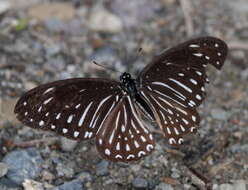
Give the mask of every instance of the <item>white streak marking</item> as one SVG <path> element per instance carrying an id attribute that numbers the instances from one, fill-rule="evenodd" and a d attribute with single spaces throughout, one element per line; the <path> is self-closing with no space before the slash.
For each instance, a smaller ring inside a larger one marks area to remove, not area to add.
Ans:
<path id="1" fill-rule="evenodd" d="M 196 119 L 196 118 L 193 114 L 192 116 L 192 119 L 195 123 Z"/>
<path id="2" fill-rule="evenodd" d="M 156 90 L 154 90 L 155 92 L 173 101 L 184 107 L 186 107 L 186 106 L 174 99 L 164 94 L 163 94 L 160 92 Z"/>
<path id="3" fill-rule="evenodd" d="M 184 119 L 182 119 L 185 124 L 188 125 L 189 123 L 187 120 L 183 118 Z"/>
<path id="4" fill-rule="evenodd" d="M 208 61 L 210 58 L 209 56 L 205 56 L 205 57 Z"/>
<path id="5" fill-rule="evenodd" d="M 28 112 L 25 112 L 24 115 L 27 116 L 28 114 Z"/>
<path id="6" fill-rule="evenodd" d="M 43 104 L 48 104 L 53 98 L 54 97 L 50 97 L 50 98 L 43 102 Z"/>
<path id="7" fill-rule="evenodd" d="M 98 139 L 100 140 L 98 141 L 101 146 L 103 141 L 101 140 L 103 139 Z"/>
<path id="8" fill-rule="evenodd" d="M 191 80 L 189 81 L 195 85 L 197 85 L 197 81 L 193 79 L 189 79 Z"/>
<path id="9" fill-rule="evenodd" d="M 182 76 L 181 77 L 185 75 L 182 73 L 178 73 L 178 76 Z"/>
<path id="10" fill-rule="evenodd" d="M 180 82 L 172 78 L 170 78 L 168 79 L 172 81 L 183 88 L 187 91 L 191 93 L 192 93 L 192 90 L 191 89 Z"/>
<path id="11" fill-rule="evenodd" d="M 78 130 L 77 132 L 76 130 L 73 135 L 74 135 L 75 138 L 77 138 L 79 134 Z"/>
<path id="12" fill-rule="evenodd" d="M 141 151 L 138 153 L 138 157 L 142 157 L 140 156 L 147 154 L 143 151 Z"/>
<path id="13" fill-rule="evenodd" d="M 116 150 L 119 151 L 120 149 L 120 142 L 118 142 L 116 146 Z"/>
<path id="14" fill-rule="evenodd" d="M 55 88 L 53 87 L 49 88 L 42 94 L 45 94 L 53 90 Z"/>
<path id="15" fill-rule="evenodd" d="M 109 110 L 102 121 L 96 133 L 97 134 L 100 130 L 104 122 L 109 114 L 112 110 L 115 105 L 114 101 Z M 103 133 L 104 135 L 105 130 Z"/>
<path id="16" fill-rule="evenodd" d="M 180 108 L 179 107 L 175 107 L 178 111 L 182 112 L 184 115 L 188 115 L 188 113 Z"/>
<path id="17" fill-rule="evenodd" d="M 164 99 L 160 97 L 158 97 L 160 100 L 167 104 L 171 107 L 173 108 L 174 106 Z"/>
<path id="18" fill-rule="evenodd" d="M 86 108 L 79 121 L 78 126 L 81 127 L 83 123 L 87 113 L 91 106 L 93 102 L 91 102 Z"/>
<path id="19" fill-rule="evenodd" d="M 77 109 L 82 105 L 80 104 L 78 104 L 74 107 Z"/>
<path id="20" fill-rule="evenodd" d="M 123 105 L 124 111 L 124 124 L 127 125 L 127 113 L 126 109 L 125 104 Z"/>
<path id="21" fill-rule="evenodd" d="M 55 125 L 51 125 L 51 129 L 55 129 L 57 127 Z"/>
<path id="22" fill-rule="evenodd" d="M 146 140 L 144 136 L 142 136 L 140 137 L 143 142 L 146 142 Z"/>
<path id="23" fill-rule="evenodd" d="M 200 47 L 200 46 L 196 44 L 192 44 L 190 45 L 189 46 L 189 47 L 196 48 Z"/>
<path id="24" fill-rule="evenodd" d="M 169 140 L 169 144 L 176 144 L 176 140 L 174 138 L 170 138 Z"/>
<path id="25" fill-rule="evenodd" d="M 200 71 L 196 71 L 196 73 L 200 76 L 202 76 L 202 73 Z"/>
<path id="26" fill-rule="evenodd" d="M 122 156 L 118 154 L 118 155 L 115 156 L 116 159 L 120 158 L 120 159 L 124 158 Z"/>
<path id="27" fill-rule="evenodd" d="M 197 93 L 196 97 L 199 101 L 200 100 L 203 98 L 198 94 Z"/>
<path id="28" fill-rule="evenodd" d="M 167 128 L 167 133 L 170 134 L 171 134 L 170 128 L 168 126 Z"/>
<path id="29" fill-rule="evenodd" d="M 181 124 L 180 126 L 181 129 L 184 133 L 185 129 Z"/>
<path id="30" fill-rule="evenodd" d="M 195 53 L 192 55 L 199 57 L 200 57 L 204 54 L 200 53 Z"/>
<path id="31" fill-rule="evenodd" d="M 178 143 L 178 144 L 182 144 L 184 140 L 182 139 L 184 138 L 179 138 Z"/>
<path id="32" fill-rule="evenodd" d="M 138 148 L 139 148 L 140 145 L 139 144 L 137 141 L 134 141 L 135 147 Z"/>
<path id="33" fill-rule="evenodd" d="M 190 130 L 190 132 L 193 132 L 195 128 L 196 127 L 191 127 Z"/>
<path id="34" fill-rule="evenodd" d="M 174 92 L 179 95 L 185 100 L 186 98 L 184 95 L 177 91 L 175 89 L 164 83 L 158 82 L 152 82 L 152 84 L 163 86 L 167 88 L 168 88 Z"/>
<path id="35" fill-rule="evenodd" d="M 205 92 L 205 88 L 203 87 L 201 87 L 201 91 Z"/>
<path id="36" fill-rule="evenodd" d="M 42 106 L 40 106 L 38 110 L 38 112 L 41 112 L 42 108 Z"/>
<path id="37" fill-rule="evenodd" d="M 130 147 L 127 143 L 126 146 L 126 151 L 130 151 Z"/>
<path id="38" fill-rule="evenodd" d="M 129 104 L 130 104 L 131 108 L 131 110 L 135 118 L 140 126 L 144 131 L 144 132 L 148 134 L 149 133 L 147 129 L 146 130 L 146 126 L 145 128 L 142 123 L 136 113 L 130 98 L 130 96 L 127 96 Z"/>
<path id="39" fill-rule="evenodd" d="M 192 100 L 190 100 L 190 104 L 191 104 L 195 106 L 196 106 L 196 103 Z"/>
<path id="40" fill-rule="evenodd" d="M 74 115 L 70 115 L 67 120 L 67 123 L 71 123 Z"/>
<path id="41" fill-rule="evenodd" d="M 98 106 L 92 118 L 89 126 L 90 128 L 94 128 L 95 127 L 95 123 L 97 122 L 94 122 L 95 120 L 96 114 L 100 113 L 98 112 L 101 107 L 104 103 L 105 102 L 113 95 L 111 95 L 107 97 L 102 100 Z M 94 123 L 94 124 L 93 126 L 93 121 Z"/>
<path id="42" fill-rule="evenodd" d="M 179 133 L 177 129 L 177 128 L 174 127 L 174 132 L 175 130 L 176 135 L 179 135 Z"/>
<path id="43" fill-rule="evenodd" d="M 131 154 L 126 158 L 129 159 L 134 158 L 136 157 L 132 154 Z"/>
<path id="44" fill-rule="evenodd" d="M 61 113 L 58 113 L 56 117 L 57 121 L 60 117 L 61 115 Z"/>
<path id="45" fill-rule="evenodd" d="M 146 150 L 149 152 L 154 148 L 152 144 L 148 144 L 146 147 Z"/>

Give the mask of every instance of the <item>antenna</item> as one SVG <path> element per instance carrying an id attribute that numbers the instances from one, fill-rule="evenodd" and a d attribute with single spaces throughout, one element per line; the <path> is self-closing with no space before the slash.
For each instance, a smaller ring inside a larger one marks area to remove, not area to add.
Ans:
<path id="1" fill-rule="evenodd" d="M 100 64 L 95 61 L 93 61 L 94 64 L 103 68 L 107 70 L 109 70 L 119 73 L 123 74 L 123 73 L 112 68 L 104 66 Z"/>

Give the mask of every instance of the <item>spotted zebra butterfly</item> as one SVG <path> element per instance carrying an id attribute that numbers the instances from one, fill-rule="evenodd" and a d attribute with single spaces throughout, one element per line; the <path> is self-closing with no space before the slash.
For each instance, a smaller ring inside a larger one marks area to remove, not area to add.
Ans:
<path id="1" fill-rule="evenodd" d="M 151 120 L 157 123 L 170 145 L 179 145 L 183 143 L 183 136 L 194 132 L 199 124 L 200 119 L 196 109 L 204 99 L 206 95 L 204 86 L 208 81 L 205 67 L 210 64 L 219 69 L 223 66 L 228 50 L 228 46 L 222 40 L 212 37 L 202 37 L 196 39 L 190 40 L 164 52 L 154 58 L 141 72 L 136 79 L 133 79 L 129 73 L 123 73 L 120 77 L 120 82 L 107 79 L 97 78 L 77 78 L 58 81 L 38 86 L 23 95 L 17 103 L 14 111 L 21 122 L 26 125 L 36 129 L 49 130 L 69 138 L 79 140 L 84 140 L 96 137 L 96 145 L 99 152 L 103 158 L 113 161 L 118 161 L 125 162 L 138 160 L 152 152 L 155 148 L 155 144 L 152 133 L 150 132 L 141 116 L 145 116 Z"/>

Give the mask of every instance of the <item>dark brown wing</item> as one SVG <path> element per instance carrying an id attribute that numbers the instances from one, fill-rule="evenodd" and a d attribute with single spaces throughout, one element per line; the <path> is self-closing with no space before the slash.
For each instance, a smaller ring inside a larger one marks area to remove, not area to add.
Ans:
<path id="1" fill-rule="evenodd" d="M 114 109 L 111 114 L 104 123 L 98 134 L 97 133 L 96 142 L 97 148 L 101 155 L 105 158 L 112 161 L 116 161 L 127 162 L 141 159 L 142 157 L 146 156 L 151 153 L 154 149 L 155 145 L 152 135 L 139 117 L 134 105 L 129 95 L 125 95 Z"/>
<path id="2" fill-rule="evenodd" d="M 211 37 L 203 37 L 188 41 L 164 52 L 155 58 L 140 74 L 137 80 L 140 86 L 141 95 L 152 108 L 157 121 L 160 127 L 168 138 L 170 144 L 181 144 L 183 135 L 189 132 L 193 132 L 195 128 L 199 123 L 199 117 L 196 110 L 196 107 L 201 104 L 204 99 L 206 94 L 204 85 L 208 80 L 205 67 L 210 64 L 221 70 L 228 52 L 228 47 L 222 40 Z"/>
<path id="3" fill-rule="evenodd" d="M 35 88 L 24 94 L 17 103 L 14 111 L 21 122 L 30 127 L 37 129 L 49 130 L 72 139 L 88 139 L 94 137 L 97 131 L 101 128 L 104 121 L 120 99 L 122 95 L 118 82 L 102 79 L 75 78 L 75 79 L 62 80 L 42 85 Z"/>

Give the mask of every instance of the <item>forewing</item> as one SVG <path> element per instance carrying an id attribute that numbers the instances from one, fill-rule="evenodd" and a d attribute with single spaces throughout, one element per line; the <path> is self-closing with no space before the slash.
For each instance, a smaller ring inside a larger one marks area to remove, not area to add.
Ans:
<path id="1" fill-rule="evenodd" d="M 88 139 L 94 137 L 99 128 L 101 127 L 103 122 L 119 100 L 121 96 L 121 91 L 117 82 L 103 79 L 97 79 L 78 78 L 74 79 L 70 79 L 58 81 L 42 85 L 35 88 L 24 94 L 17 103 L 14 111 L 20 121 L 27 126 L 37 129 L 49 130 L 72 139 Z"/>
<path id="2" fill-rule="evenodd" d="M 139 117 L 134 105 L 129 95 L 123 97 L 121 101 L 117 105 L 104 123 L 103 126 L 97 134 L 96 139 L 96 145 L 98 150 L 103 158 L 113 161 L 127 162 L 141 159 L 143 157 L 151 153 L 154 149 L 155 145 L 152 134 L 150 132 L 145 126 Z"/>
<path id="3" fill-rule="evenodd" d="M 194 131 L 195 127 L 199 124 L 199 117 L 195 107 L 200 106 L 206 95 L 204 84 L 209 81 L 206 74 L 206 67 L 208 63 L 219 69 L 223 66 L 228 50 L 227 45 L 219 39 L 211 37 L 204 37 L 188 41 L 164 52 L 158 56 L 142 71 L 137 80 L 138 80 L 140 87 L 140 91 L 143 97 L 152 108 L 157 121 L 161 128 L 169 139 L 169 144 L 181 144 L 182 140 L 180 140 L 183 135 Z"/>

